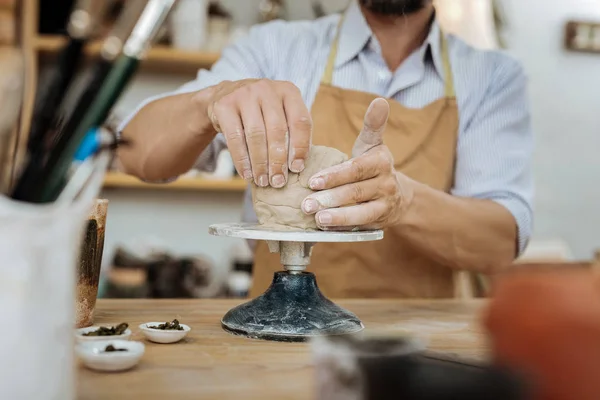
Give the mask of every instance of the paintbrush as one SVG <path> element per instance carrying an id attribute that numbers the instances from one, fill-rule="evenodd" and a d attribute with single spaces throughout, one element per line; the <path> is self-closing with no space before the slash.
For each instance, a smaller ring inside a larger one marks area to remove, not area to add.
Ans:
<path id="1" fill-rule="evenodd" d="M 94 128 L 90 130 L 80 145 L 75 155 L 71 168 L 72 169 L 100 150 L 105 149 L 112 150 L 116 150 L 118 147 L 131 145 L 130 141 L 122 138 L 113 130 L 106 127 L 101 127 L 99 128 Z"/>
<path id="2" fill-rule="evenodd" d="M 71 203 L 74 202 L 77 197 L 85 188 L 96 173 L 103 173 L 107 170 L 113 155 L 113 151 L 105 147 L 102 147 L 94 154 L 89 157 L 76 168 L 64 190 L 63 190 L 59 196 L 59 201 Z"/>
<path id="3" fill-rule="evenodd" d="M 115 61 L 121 53 L 125 39 L 131 32 L 135 23 L 140 16 L 148 0 L 129 0 L 114 27 L 104 41 L 100 53 L 100 58 L 93 68 L 85 90 L 78 99 L 74 110 L 66 122 L 53 142 L 53 146 L 59 145 L 63 137 L 70 137 L 78 127 L 99 92 Z"/>
<path id="4" fill-rule="evenodd" d="M 102 44 L 99 61 L 94 64 L 84 89 L 75 102 L 75 108 L 61 126 L 57 128 L 56 135 L 52 138 L 43 140 L 48 143 L 49 151 L 39 152 L 35 158 L 29 161 L 12 193 L 14 199 L 30 202 L 38 202 L 40 196 L 42 183 L 46 176 L 43 171 L 47 170 L 51 152 L 60 150 L 60 146 L 71 137 L 83 119 L 101 88 L 112 67 L 122 50 L 125 38 L 129 35 L 148 0 L 129 0 L 126 4 L 124 9 L 117 22 Z"/>
<path id="5" fill-rule="evenodd" d="M 24 168 L 14 189 L 17 194 L 16 198 L 20 200 L 25 199 L 19 194 L 27 190 L 26 184 L 30 184 L 44 167 L 45 156 L 51 150 L 52 138 L 60 118 L 59 111 L 78 69 L 82 57 L 84 45 L 93 33 L 94 25 L 92 16 L 102 15 L 102 10 L 98 8 L 99 3 L 91 0 L 78 0 L 69 17 L 67 28 L 67 42 L 59 53 L 57 63 L 48 70 L 44 79 L 39 87 L 36 101 L 32 116 Z"/>
<path id="6" fill-rule="evenodd" d="M 134 28 L 123 49 L 123 53 L 111 70 L 90 108 L 72 136 L 62 136 L 57 145 L 48 163 L 40 199 L 41 202 L 52 202 L 57 198 L 64 184 L 64 179 L 77 148 L 89 130 L 94 127 L 101 125 L 137 70 L 139 63 L 145 56 L 149 48 L 170 12 L 175 0 L 149 0 L 140 18 Z"/>
<path id="7" fill-rule="evenodd" d="M 117 147 L 131 145 L 130 141 L 123 139 L 113 130 L 107 127 L 102 127 L 90 131 L 77 151 L 69 172 L 69 181 L 62 192 L 60 193 L 59 198 L 72 202 L 83 189 L 89 181 L 93 174 L 101 168 L 105 171 L 109 166 Z"/>
<path id="8" fill-rule="evenodd" d="M 91 0 L 79 0 L 70 15 L 67 29 L 68 41 L 59 53 L 57 63 L 49 70 L 46 79 L 41 79 L 44 83 L 39 89 L 32 117 L 28 143 L 28 158 L 37 158 L 38 152 L 44 145 L 44 136 L 50 130 L 62 102 L 79 66 L 84 46 L 93 31 L 93 20 L 91 14 Z"/>

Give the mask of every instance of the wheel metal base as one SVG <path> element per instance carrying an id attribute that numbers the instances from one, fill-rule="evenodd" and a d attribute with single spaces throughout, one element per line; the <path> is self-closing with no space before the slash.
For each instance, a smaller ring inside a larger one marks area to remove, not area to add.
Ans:
<path id="1" fill-rule="evenodd" d="M 276 272 L 271 285 L 264 294 L 257 298 L 230 310 L 222 319 L 222 327 L 230 333 L 258 339 L 293 342 L 305 341 L 314 337 L 347 335 L 357 333 L 364 329 L 363 324 L 354 314 L 336 305 L 325 297 L 318 288 L 314 274 L 303 272 L 310 263 L 311 251 L 314 245 L 321 242 L 362 242 L 383 239 L 383 231 L 329 232 L 294 229 L 274 230 L 270 227 L 257 224 L 241 224 L 217 224 L 209 226 L 209 233 L 213 235 L 266 241 L 271 253 L 280 253 L 281 263 L 286 272 Z"/>
<path id="2" fill-rule="evenodd" d="M 314 274 L 305 272 L 301 273 L 276 272 L 271 285 L 264 294 L 248 302 L 231 309 L 222 319 L 222 327 L 230 333 L 258 339 L 289 342 L 301 342 L 306 341 L 316 336 L 344 335 L 357 333 L 365 328 L 356 315 L 338 306 L 325 297 L 318 288 Z"/>

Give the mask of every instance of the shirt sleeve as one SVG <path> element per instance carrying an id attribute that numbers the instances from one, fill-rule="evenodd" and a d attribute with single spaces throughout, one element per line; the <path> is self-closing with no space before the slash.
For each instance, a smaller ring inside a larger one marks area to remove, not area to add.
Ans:
<path id="1" fill-rule="evenodd" d="M 531 162 L 533 150 L 533 135 L 527 95 L 527 79 L 521 67 L 515 60 L 498 64 L 487 91 L 474 115 L 459 136 L 457 148 L 457 157 L 454 187 L 452 193 L 459 196 L 492 200 L 502 205 L 510 211 L 517 223 L 519 255 L 523 253 L 532 234 L 533 214 L 532 208 L 533 184 Z"/>
<path id="2" fill-rule="evenodd" d="M 272 29 L 274 22 L 255 26 L 251 28 L 248 35 L 223 50 L 221 57 L 209 70 L 199 70 L 196 79 L 185 84 L 173 91 L 148 98 L 138 105 L 135 110 L 122 121 L 118 129 L 121 131 L 137 113 L 142 108 L 151 102 L 177 94 L 195 92 L 227 80 L 231 81 L 255 78 L 268 78 L 271 74 L 269 67 L 270 63 L 268 57 L 272 52 L 270 48 L 273 40 L 268 38 L 273 35 Z M 209 172 L 214 171 L 218 154 L 227 146 L 224 136 L 219 133 L 216 138 L 199 157 L 193 168 Z M 177 179 L 174 177 L 166 181 L 171 181 Z"/>

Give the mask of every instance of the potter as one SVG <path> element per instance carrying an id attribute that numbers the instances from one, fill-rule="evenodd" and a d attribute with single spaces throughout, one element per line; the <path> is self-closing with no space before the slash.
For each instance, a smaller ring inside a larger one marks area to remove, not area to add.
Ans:
<path id="1" fill-rule="evenodd" d="M 175 91 L 146 100 L 121 126 L 121 135 L 138 145 L 120 150 L 119 157 L 125 171 L 146 181 L 169 182 L 193 168 L 211 171 L 220 150 L 229 149 L 238 174 L 249 182 L 244 211 L 245 222 L 258 221 L 252 200 L 252 185 L 265 190 L 282 190 L 307 168 L 312 145 L 331 147 L 348 155 L 348 160 L 312 174 L 308 182 L 310 190 L 300 204 L 304 214 L 320 230 L 385 230 L 384 239 L 358 247 L 343 243 L 315 247 L 310 268 L 319 276 L 319 286 L 327 297 L 449 298 L 457 295 L 457 276 L 464 273 L 486 275 L 500 271 L 524 251 L 531 234 L 533 217 L 531 164 L 533 140 L 527 97 L 527 82 L 521 64 L 501 52 L 479 50 L 441 29 L 431 0 L 354 0 L 343 13 L 307 22 L 272 22 L 255 27 L 246 38 L 230 46 L 210 71 L 201 71 L 195 80 Z M 253 297 L 263 292 L 280 266 L 277 254 L 270 254 L 265 243 L 259 242 L 254 249 Z"/>

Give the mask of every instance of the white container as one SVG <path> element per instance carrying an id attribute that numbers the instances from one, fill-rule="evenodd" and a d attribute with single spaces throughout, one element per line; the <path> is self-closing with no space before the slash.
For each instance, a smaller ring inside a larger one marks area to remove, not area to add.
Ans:
<path id="1" fill-rule="evenodd" d="M 145 346 L 142 342 L 117 340 L 100 341 L 81 343 L 76 346 L 76 353 L 86 367 L 95 370 L 107 372 L 114 372 L 128 370 L 137 365 L 145 352 Z M 111 345 L 117 349 L 125 349 L 126 351 L 105 352 L 107 345 Z"/>
<path id="2" fill-rule="evenodd" d="M 0 320 L 16 328 L 0 330 L 0 398 L 7 399 L 71 400 L 75 398 L 75 366 L 73 357 L 75 309 L 76 264 L 88 214 L 94 199 L 98 195 L 109 159 L 108 155 L 97 165 L 82 191 L 74 190 L 78 183 L 71 180 L 66 193 L 80 193 L 74 200 L 64 195 L 52 204 L 44 205 L 27 204 L 13 201 L 5 197 L 0 197 Z"/>
<path id="3" fill-rule="evenodd" d="M 183 50 L 192 51 L 201 51 L 205 46 L 207 41 L 208 31 L 207 20 L 208 22 L 208 6 L 209 4 L 207 0 L 179 0 L 169 19 L 169 23 L 172 47 Z"/>
<path id="4" fill-rule="evenodd" d="M 119 335 L 109 336 L 85 336 L 84 334 L 89 332 L 94 331 L 100 327 L 98 326 L 93 326 L 91 327 L 87 327 L 78 329 L 75 331 L 75 335 L 77 342 L 81 343 L 86 342 L 92 342 L 96 341 L 100 342 L 110 340 L 128 340 L 133 332 L 129 328 L 125 330 L 123 334 Z"/>
<path id="5" fill-rule="evenodd" d="M 167 330 L 153 329 L 149 326 L 157 326 L 165 322 L 148 322 L 140 325 L 139 327 L 143 334 L 148 340 L 152 342 L 164 344 L 175 343 L 183 339 L 190 332 L 191 328 L 184 324 L 180 324 L 183 330 Z"/>

